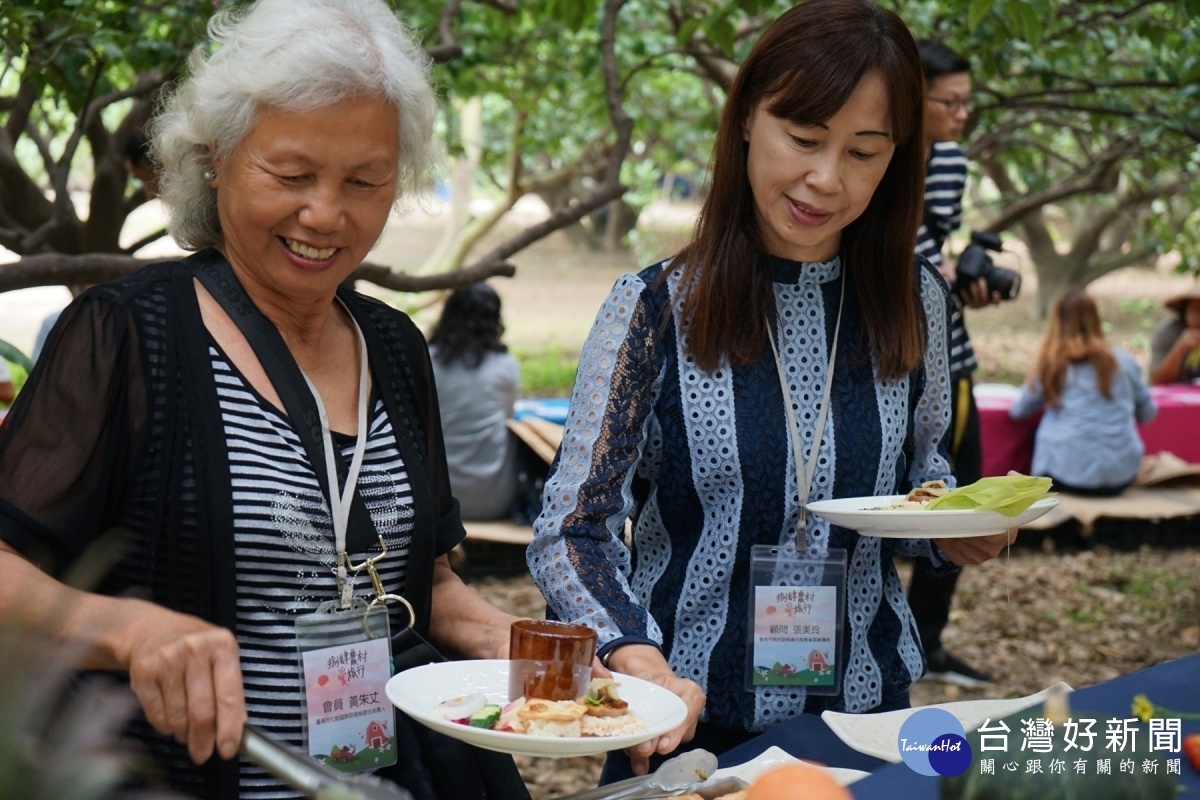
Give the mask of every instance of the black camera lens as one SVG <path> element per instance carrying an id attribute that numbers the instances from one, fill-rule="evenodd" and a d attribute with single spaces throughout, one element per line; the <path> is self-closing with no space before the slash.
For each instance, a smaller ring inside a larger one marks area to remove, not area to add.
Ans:
<path id="1" fill-rule="evenodd" d="M 987 284 L 989 293 L 995 292 L 1000 294 L 1002 300 L 1007 301 L 1013 300 L 1019 295 L 1021 284 L 1021 275 L 1010 269 L 994 266 L 987 276 Z"/>
<path id="2" fill-rule="evenodd" d="M 1019 294 L 1021 283 L 1021 275 L 1013 270 L 996 266 L 989 255 L 989 250 L 1001 251 L 1001 242 L 999 236 L 989 232 L 972 232 L 971 242 L 963 252 L 956 265 L 956 291 L 960 297 L 964 295 L 968 287 L 980 278 L 985 280 L 989 295 L 997 292 L 1004 301 L 1015 299 Z"/>

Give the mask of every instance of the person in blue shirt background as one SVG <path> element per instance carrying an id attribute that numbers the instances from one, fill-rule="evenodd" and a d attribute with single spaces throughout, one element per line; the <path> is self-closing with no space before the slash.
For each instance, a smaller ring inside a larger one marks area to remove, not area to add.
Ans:
<path id="1" fill-rule="evenodd" d="M 1145 451 L 1135 423 L 1150 422 L 1157 412 L 1134 356 L 1105 342 L 1096 302 L 1083 290 L 1068 290 L 1055 302 L 1035 367 L 1009 412 L 1014 419 L 1026 418 L 1046 408 L 1036 433 L 1032 473 L 1053 478 L 1055 491 L 1097 496 L 1109 496 L 1121 493 L 1136 477 Z"/>

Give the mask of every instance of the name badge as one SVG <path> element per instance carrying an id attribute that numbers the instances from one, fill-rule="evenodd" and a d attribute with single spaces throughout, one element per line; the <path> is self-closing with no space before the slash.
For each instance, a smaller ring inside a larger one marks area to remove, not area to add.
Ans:
<path id="1" fill-rule="evenodd" d="M 846 579 L 846 550 L 830 549 L 825 556 L 812 556 L 769 545 L 752 547 L 750 601 L 746 669 L 746 690 L 751 691 L 764 687 L 801 687 L 811 694 L 835 694 L 839 691 L 843 670 L 841 649 Z"/>
<path id="2" fill-rule="evenodd" d="M 323 603 L 316 613 L 299 618 L 296 623 L 297 641 L 304 683 L 305 749 L 311 757 L 329 767 L 342 772 L 359 772 L 379 769 L 394 764 L 397 759 L 395 743 L 395 712 L 385 693 L 385 684 L 392 674 L 388 616 L 385 606 L 368 607 L 364 601 L 356 598 L 348 609 L 340 610 L 337 602 Z"/>

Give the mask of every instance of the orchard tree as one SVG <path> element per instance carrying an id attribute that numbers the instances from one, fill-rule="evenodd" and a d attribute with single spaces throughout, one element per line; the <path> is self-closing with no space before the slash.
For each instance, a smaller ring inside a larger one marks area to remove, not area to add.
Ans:
<path id="1" fill-rule="evenodd" d="M 457 162 L 451 174 L 455 206 L 442 244 L 424 264 L 364 265 L 358 277 L 406 290 L 450 288 L 513 270 L 507 259 L 532 242 L 563 226 L 585 239 L 615 244 L 665 174 L 703 170 L 727 84 L 764 26 L 792 3 L 774 0 L 394 0 L 406 20 L 418 29 L 437 64 L 434 76 L 442 90 L 446 147 Z M 1175 250 L 1185 269 L 1198 270 L 1200 186 L 1200 0 L 881 0 L 903 15 L 918 36 L 943 40 L 972 58 L 977 98 L 967 145 L 977 172 L 970 209 L 989 230 L 1009 232 L 1026 242 L 1037 269 L 1043 305 L 1063 286 L 1081 286 L 1113 270 Z M 25 258 L 0 270 L 0 289 L 114 277 L 138 265 L 117 246 L 121 221 L 141 199 L 123 171 L 123 142 L 145 115 L 162 83 L 177 76 L 186 53 L 199 39 L 211 0 L 70 2 L 19 0 L 0 6 L 0 38 L 4 47 L 0 99 L 0 242 Z M 482 238 L 520 198 L 530 193 L 545 199 L 552 216 L 480 255 Z M 490 186 L 499 199 L 492 212 L 472 218 L 465 200 L 477 185 Z M 92 192 L 87 214 L 78 213 L 68 200 L 73 180 Z M 616 200 L 603 227 L 585 233 L 576 223 Z"/>
<path id="2" fill-rule="evenodd" d="M 1043 313 L 1052 299 L 1066 287 L 1082 287 L 1115 269 L 1151 262 L 1168 251 L 1178 254 L 1181 270 L 1200 273 L 1200 1 L 1184 0 L 880 0 L 903 17 L 917 37 L 941 40 L 972 59 L 975 102 L 966 145 L 977 179 L 968 207 L 988 231 L 1009 232 L 1026 243 L 1039 278 L 1039 308 Z M 682 46 L 716 85 L 727 86 L 747 48 L 769 20 L 789 6 L 789 2 L 700 4 L 678 0 L 668 14 Z"/>
<path id="3" fill-rule="evenodd" d="M 1082 287 L 1104 275 L 1130 265 L 1152 263 L 1160 255 L 1175 250 L 1185 271 L 1200 272 L 1200 23 L 1200 1 L 1148 2 L 1144 0 L 966 0 L 952 4 L 923 2 L 921 16 L 932 33 L 973 58 L 977 107 L 967 151 L 996 191 L 977 194 L 989 230 L 1015 232 L 1028 247 L 1039 277 L 1039 309 L 1044 313 L 1055 296 L 1068 287 Z"/>
<path id="4" fill-rule="evenodd" d="M 144 0 L 105 0 L 97 3 L 23 0 L 0 7 L 0 59 L 0 243 L 23 258 L 0 269 L 0 291 L 37 285 L 94 282 L 124 275 L 146 263 L 130 255 L 145 241 L 123 250 L 118 241 L 125 217 L 146 199 L 143 191 L 131 185 L 124 161 L 125 144 L 149 115 L 158 91 L 181 74 L 186 56 L 203 37 L 203 22 L 212 12 L 213 0 L 165 4 Z M 405 21 L 422 33 L 433 61 L 446 65 L 434 74 L 449 85 L 448 106 L 473 95 L 469 74 L 485 58 L 498 59 L 517 95 L 537 95 L 542 78 L 531 68 L 540 65 L 548 53 L 522 59 L 522 46 L 558 29 L 566 36 L 592 37 L 587 51 L 576 49 L 571 57 L 586 54 L 597 78 L 577 91 L 589 95 L 587 123 L 591 140 L 584 153 L 604 152 L 600 168 L 587 188 L 561 204 L 548 219 L 517 233 L 467 264 L 473 245 L 521 195 L 553 177 L 531 173 L 524 165 L 525 123 L 548 126 L 545 108 L 561 112 L 565 97 L 515 106 L 504 184 L 506 197 L 497 213 L 452 232 L 450 253 L 431 274 L 409 274 L 384 265 L 363 264 L 354 277 L 406 292 L 454 288 L 515 271 L 507 259 L 514 253 L 563 226 L 569 225 L 625 193 L 621 169 L 631 148 L 632 121 L 622 106 L 624 93 L 616 53 L 624 0 L 588 3 L 588 13 L 581 18 L 572 4 L 541 0 L 516 4 L 500 0 L 428 0 L 401 4 Z M 88 210 L 80 214 L 71 201 L 75 185 L 88 192 Z M 540 72 L 574 73 L 574 66 L 559 60 Z M 399 266 L 426 273 L 419 264 Z M 469 91 L 455 92 L 456 82 Z"/>

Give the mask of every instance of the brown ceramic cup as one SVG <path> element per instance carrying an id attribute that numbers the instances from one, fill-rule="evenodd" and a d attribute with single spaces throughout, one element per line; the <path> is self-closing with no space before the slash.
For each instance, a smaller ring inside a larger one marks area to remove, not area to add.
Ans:
<path id="1" fill-rule="evenodd" d="M 521 697 L 556 701 L 576 699 L 583 695 L 590 677 L 596 642 L 596 631 L 586 626 L 546 620 L 522 619 L 511 624 L 510 635 L 509 700 Z"/>

